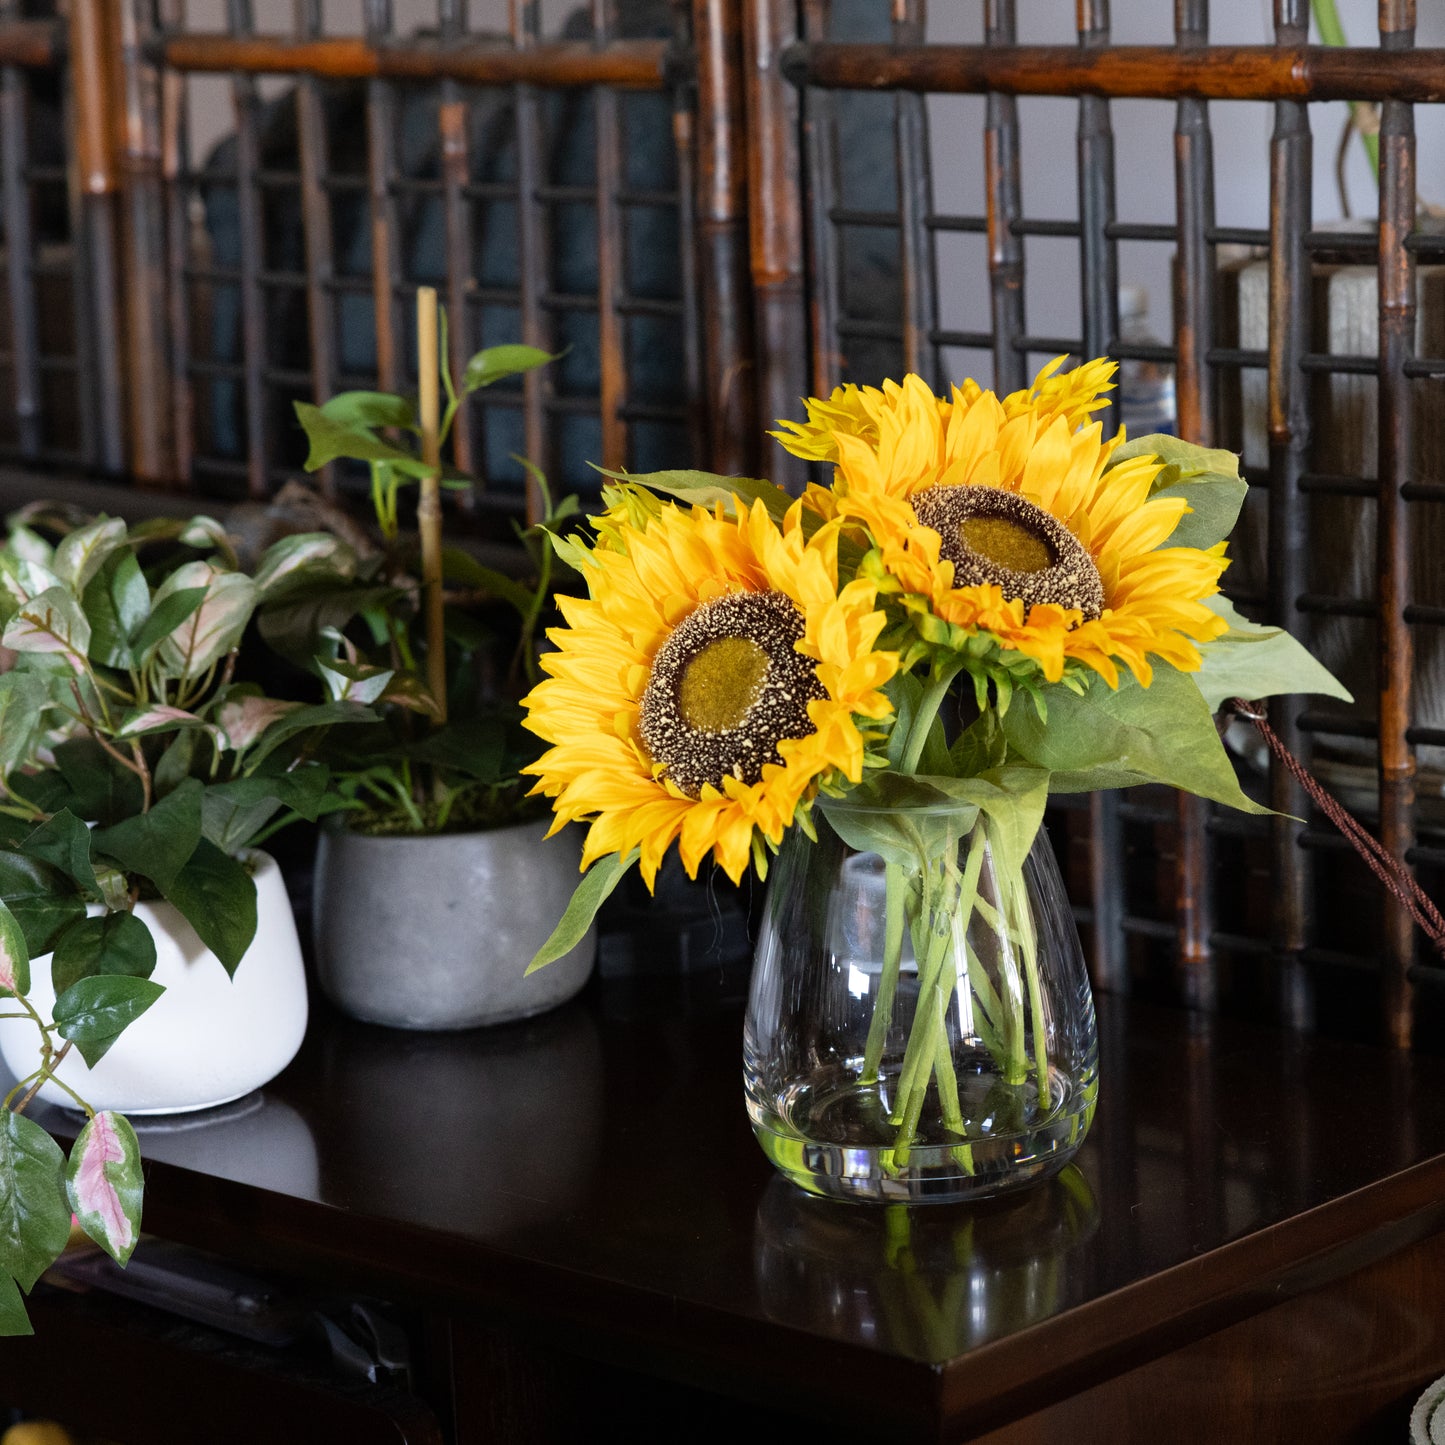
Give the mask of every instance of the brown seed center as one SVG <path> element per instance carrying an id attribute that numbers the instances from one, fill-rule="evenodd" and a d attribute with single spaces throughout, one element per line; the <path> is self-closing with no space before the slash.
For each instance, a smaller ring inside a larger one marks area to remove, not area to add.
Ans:
<path id="1" fill-rule="evenodd" d="M 964 518 L 959 524 L 959 534 L 965 544 L 986 558 L 1019 573 L 1042 572 L 1058 560 L 1046 541 L 1017 522 L 1002 516 L 976 515 Z"/>
<path id="2" fill-rule="evenodd" d="M 708 644 L 686 664 L 677 692 L 677 709 L 682 721 L 697 731 L 716 733 L 737 727 L 751 708 L 768 673 L 769 659 L 764 649 L 750 639 L 742 637 L 724 637 Z"/>

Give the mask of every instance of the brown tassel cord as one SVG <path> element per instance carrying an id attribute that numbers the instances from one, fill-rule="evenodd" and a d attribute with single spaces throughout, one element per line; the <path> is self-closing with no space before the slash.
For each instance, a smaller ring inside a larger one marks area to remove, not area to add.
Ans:
<path id="1" fill-rule="evenodd" d="M 1387 850 L 1288 750 L 1267 722 L 1264 703 L 1236 698 L 1230 700 L 1229 706 L 1233 713 L 1254 725 L 1273 753 L 1298 781 L 1316 805 L 1353 846 L 1384 886 L 1404 907 L 1441 955 L 1445 957 L 1445 917 L 1416 881 L 1405 863 Z"/>

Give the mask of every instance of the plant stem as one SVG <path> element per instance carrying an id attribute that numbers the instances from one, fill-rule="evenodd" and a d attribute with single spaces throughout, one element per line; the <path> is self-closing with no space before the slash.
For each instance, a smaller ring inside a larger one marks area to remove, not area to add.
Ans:
<path id="1" fill-rule="evenodd" d="M 439 709 L 439 722 L 445 724 L 447 707 L 443 594 L 442 523 L 440 492 L 439 346 L 436 289 L 422 286 L 417 293 L 419 409 L 422 458 L 433 471 L 421 479 L 417 518 L 421 547 L 421 566 L 426 619 L 428 684 Z"/>
<path id="2" fill-rule="evenodd" d="M 939 1045 L 947 1050 L 947 1039 L 939 1037 L 948 995 L 942 986 L 942 976 L 955 937 L 966 939 L 968 925 L 973 913 L 986 845 L 981 828 L 974 832 L 955 903 L 947 908 L 951 925 L 940 928 L 937 916 L 943 909 L 943 901 L 925 881 L 921 906 L 922 934 L 928 939 L 926 960 L 919 958 L 919 1002 L 906 1051 L 893 1120 L 899 1127 L 896 1145 L 898 1163 L 903 1164 L 918 1121 L 931 1074 L 938 1074 L 941 1102 L 945 1119 L 952 1128 L 962 1123 L 951 1056 L 944 1060 L 945 1070 L 939 1073 Z M 956 865 L 945 863 L 946 870 L 956 873 Z"/>
<path id="3" fill-rule="evenodd" d="M 911 725 L 908 741 L 899 771 L 905 774 L 915 774 L 924 747 L 940 708 L 962 666 L 962 662 L 952 660 L 945 662 L 935 661 L 933 673 Z"/>
<path id="4" fill-rule="evenodd" d="M 1029 996 L 1029 1004 L 1033 1030 L 1035 1066 L 1037 1075 L 1038 1107 L 1041 1113 L 1047 1113 L 1050 1105 L 1050 1086 L 1048 1066 L 1047 1027 L 1044 1012 L 1037 954 L 1037 942 L 1023 879 L 1019 876 L 1009 881 L 1009 912 L 1013 915 L 1022 940 L 1021 949 Z"/>
<path id="5" fill-rule="evenodd" d="M 76 1093 L 54 1075 L 54 1071 L 68 1054 L 72 1046 L 72 1042 L 68 1040 L 52 1058 L 48 1058 L 39 1071 L 40 1075 L 11 1111 L 18 1114 L 22 1113 L 48 1079 L 51 1079 L 80 1103 L 90 1117 L 93 1117 L 93 1112 Z"/>
<path id="6" fill-rule="evenodd" d="M 1345 47 L 1349 44 L 1334 0 L 1311 0 L 1312 10 L 1323 44 L 1333 47 Z M 1349 108 L 1377 184 L 1379 179 L 1379 137 L 1363 127 L 1361 122 L 1369 116 L 1371 107 L 1365 102 L 1350 101 Z"/>
<path id="7" fill-rule="evenodd" d="M 888 863 L 885 870 L 885 949 L 878 994 L 874 1007 L 866 1043 L 861 1083 L 867 1085 L 876 1084 L 899 979 L 904 927 L 904 906 L 907 881 L 900 865 Z"/>

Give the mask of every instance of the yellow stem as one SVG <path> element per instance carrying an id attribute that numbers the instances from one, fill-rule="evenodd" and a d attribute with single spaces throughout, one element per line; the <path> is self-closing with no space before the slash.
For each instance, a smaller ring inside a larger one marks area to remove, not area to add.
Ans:
<path id="1" fill-rule="evenodd" d="M 442 520 L 440 496 L 440 409 L 438 313 L 436 290 L 422 286 L 417 294 L 419 405 L 422 459 L 437 471 L 421 479 L 418 516 L 426 625 L 428 685 L 440 710 L 439 721 L 445 723 L 447 694 L 444 643 L 442 542 Z"/>

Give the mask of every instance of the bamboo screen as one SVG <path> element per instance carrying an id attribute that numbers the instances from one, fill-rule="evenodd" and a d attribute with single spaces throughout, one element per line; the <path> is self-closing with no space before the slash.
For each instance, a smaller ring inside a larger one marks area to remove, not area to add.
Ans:
<path id="1" fill-rule="evenodd" d="M 1252 492 L 1229 585 L 1246 612 L 1299 632 L 1356 688 L 1353 707 L 1303 699 L 1271 708 L 1277 730 L 1440 896 L 1445 884 L 1445 239 L 1418 220 L 1415 192 L 1445 191 L 1439 154 L 1416 155 L 1415 110 L 1445 100 L 1445 51 L 1416 46 L 1413 0 L 1380 0 L 1378 34 L 1351 51 L 1309 45 L 1307 0 L 1277 0 L 1263 45 L 1214 42 L 1206 0 L 1176 0 L 1157 44 L 1118 44 L 1106 0 L 1077 0 L 1072 33 L 1030 44 L 1030 0 L 956 0 L 925 15 L 923 0 L 518 0 L 265 0 L 72 0 L 59 19 L 38 0 L 0 0 L 0 186 L 5 272 L 0 377 L 16 404 L 0 421 L 3 457 L 33 467 L 75 467 L 222 498 L 267 496 L 301 461 L 290 402 L 352 386 L 407 387 L 411 364 L 406 298 L 417 281 L 437 283 L 451 316 L 454 359 L 485 343 L 522 339 L 566 355 L 513 391 L 486 392 L 463 417 L 458 458 L 488 479 L 476 511 L 509 517 L 524 507 L 523 453 L 567 486 L 591 487 L 582 458 L 640 468 L 696 462 L 802 481 L 787 459 L 758 452 L 761 422 L 797 412 L 800 395 L 912 368 L 940 386 L 967 369 L 1003 389 L 1018 387 L 1052 354 L 1111 355 L 1171 369 L 1183 436 L 1244 451 Z M 1397 1043 L 1441 1011 L 1445 975 L 1286 774 L 1242 747 L 1245 786 L 1305 821 L 1247 819 L 1160 791 L 1095 796 L 1053 817 L 1098 984 L 1358 1032 L 1376 1018 Z M 1321 106 L 1335 100 L 1379 101 L 1379 224 L 1352 228 L 1317 220 L 1311 177 Z M 1251 104 L 1271 113 L 1254 146 L 1269 182 L 1259 216 L 1218 220 L 1217 199 L 1242 145 L 1228 118 Z M 1122 206 L 1136 180 L 1119 122 L 1154 101 L 1156 215 Z M 1155 292 L 1154 338 L 1122 335 L 1118 295 L 1146 251 Z M 1031 142 L 1046 111 L 1072 183 L 1039 194 Z M 970 166 L 979 183 L 971 200 L 953 172 Z"/>
<path id="2" fill-rule="evenodd" d="M 0 443 L 18 461 L 71 461 L 220 498 L 265 497 L 305 458 L 291 403 L 353 388 L 407 389 L 415 366 L 408 298 L 420 282 L 437 285 L 448 311 L 454 371 L 479 347 L 523 340 L 561 356 L 547 371 L 476 395 L 457 419 L 456 463 L 486 479 L 475 505 L 511 513 L 523 504 L 523 454 L 572 490 L 597 489 L 581 459 L 645 469 L 699 449 L 691 116 L 671 68 L 680 16 L 666 2 L 593 0 L 549 33 L 538 4 L 474 5 L 471 19 L 460 0 L 326 4 L 313 0 L 74 0 L 64 21 L 0 13 L 7 126 L 4 174 L 14 298 L 36 294 L 25 280 L 64 270 L 74 277 L 98 329 L 70 342 L 69 365 L 87 368 L 84 415 L 98 419 L 103 436 L 78 438 L 54 405 L 18 405 L 19 424 Z M 40 164 L 37 139 L 73 136 L 78 181 L 53 244 L 26 225 L 42 187 L 66 180 Z M 10 382 L 21 399 L 60 364 L 18 300 L 10 324 Z M 60 104 L 40 106 L 43 87 L 64 87 Z M 325 475 L 327 489 L 347 488 L 347 475 Z"/>

